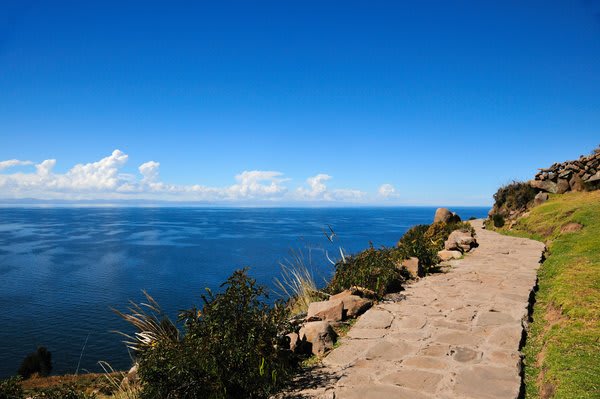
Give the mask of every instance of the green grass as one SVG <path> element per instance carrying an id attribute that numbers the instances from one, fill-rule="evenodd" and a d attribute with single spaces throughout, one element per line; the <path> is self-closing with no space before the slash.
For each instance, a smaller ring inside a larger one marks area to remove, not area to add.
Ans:
<path id="1" fill-rule="evenodd" d="M 548 202 L 532 209 L 529 215 L 519 220 L 512 230 L 498 229 L 506 234 L 532 238 L 546 242 L 549 252 L 539 272 L 539 290 L 536 295 L 533 317 L 526 345 L 524 349 L 525 359 L 526 398 L 600 398 L 600 191 L 584 193 L 572 193 L 552 196 Z M 562 233 L 561 228 L 570 221 L 584 225 L 583 229 L 577 232 Z"/>

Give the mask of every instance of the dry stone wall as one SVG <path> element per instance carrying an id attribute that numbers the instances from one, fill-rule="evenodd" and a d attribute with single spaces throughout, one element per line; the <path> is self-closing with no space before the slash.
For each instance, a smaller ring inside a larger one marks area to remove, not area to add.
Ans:
<path id="1" fill-rule="evenodd" d="M 600 188 L 600 147 L 588 156 L 582 156 L 577 160 L 568 161 L 554 164 L 548 168 L 542 169 L 537 173 L 534 179 L 529 182 L 532 187 L 545 192 L 561 194 L 570 191 L 583 191 L 587 189 L 596 189 Z"/>

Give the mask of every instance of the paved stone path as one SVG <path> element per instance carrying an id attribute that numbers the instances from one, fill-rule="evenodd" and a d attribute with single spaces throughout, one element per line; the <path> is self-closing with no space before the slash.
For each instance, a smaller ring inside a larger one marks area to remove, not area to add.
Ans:
<path id="1" fill-rule="evenodd" d="M 286 398 L 327 398 L 331 399 L 376 398 L 442 398 L 518 398 L 521 386 L 521 360 L 519 350 L 528 313 L 529 298 L 536 282 L 536 275 L 544 248 L 542 243 L 526 239 L 508 237 L 482 229 L 482 221 L 473 221 L 480 246 L 463 259 L 450 262 L 452 267 L 448 273 L 432 275 L 406 287 L 404 301 L 380 303 L 363 315 L 352 328 L 341 344 L 324 359 L 323 366 L 317 368 L 299 384 L 304 389 L 286 394 Z"/>

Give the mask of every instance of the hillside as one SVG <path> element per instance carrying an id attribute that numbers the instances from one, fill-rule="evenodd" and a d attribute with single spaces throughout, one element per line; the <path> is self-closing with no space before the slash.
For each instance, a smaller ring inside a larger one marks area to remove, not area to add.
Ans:
<path id="1" fill-rule="evenodd" d="M 590 192 L 574 192 L 561 195 L 551 195 L 547 202 L 532 209 L 516 222 L 511 230 L 503 229 L 498 230 L 506 234 L 532 238 L 546 242 L 548 249 L 547 258 L 538 273 L 539 285 L 529 333 L 524 351 L 527 398 L 600 398 L 600 191 Z"/>

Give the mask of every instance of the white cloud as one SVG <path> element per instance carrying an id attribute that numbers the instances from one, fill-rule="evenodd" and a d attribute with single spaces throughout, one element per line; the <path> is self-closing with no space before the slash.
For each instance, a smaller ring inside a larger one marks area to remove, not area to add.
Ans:
<path id="1" fill-rule="evenodd" d="M 297 197 L 301 199 L 335 201 L 357 201 L 363 199 L 367 194 L 359 190 L 349 189 L 336 189 L 330 190 L 325 183 L 326 182 L 332 179 L 332 176 L 321 173 L 309 178 L 306 181 L 309 188 L 301 187 L 296 190 Z"/>
<path id="2" fill-rule="evenodd" d="M 22 166 L 31 165 L 34 163 L 30 161 L 23 161 L 15 159 L 10 159 L 12 160 L 0 161 L 0 171 L 6 169 L 17 166 Z"/>
<path id="3" fill-rule="evenodd" d="M 396 191 L 395 187 L 393 185 L 389 184 L 384 184 L 379 187 L 378 192 L 379 196 L 386 199 L 398 197 L 399 195 Z"/>
<path id="4" fill-rule="evenodd" d="M 350 202 L 363 201 L 366 197 L 366 192 L 350 189 L 329 189 L 325 183 L 333 178 L 323 173 L 308 178 L 305 186 L 290 190 L 288 186 L 289 179 L 280 172 L 255 170 L 244 171 L 235 176 L 235 182 L 229 186 L 219 187 L 210 187 L 198 184 L 178 185 L 162 182 L 160 178 L 160 163 L 156 161 L 148 161 L 138 167 L 139 175 L 123 173 L 122 169 L 128 160 L 128 155 L 117 149 L 110 155 L 95 162 L 75 165 L 65 173 L 55 173 L 54 168 L 57 162 L 53 159 L 45 160 L 35 165 L 35 172 L 0 173 L 0 198 L 31 198 L 57 200 L 153 199 L 158 200 L 189 201 L 285 201 L 289 202 L 304 201 L 339 201 Z M 0 171 L 19 165 L 34 165 L 32 161 L 9 160 L 0 162 Z"/>
<path id="5" fill-rule="evenodd" d="M 140 165 L 138 169 L 140 173 L 143 177 L 141 181 L 143 183 L 150 183 L 157 182 L 159 177 L 159 172 L 160 162 L 150 161 Z"/>
<path id="6" fill-rule="evenodd" d="M 280 196 L 288 190 L 282 183 L 288 180 L 282 177 L 284 175 L 280 172 L 272 171 L 264 171 L 254 170 L 252 171 L 245 171 L 235 177 L 238 183 L 229 187 L 226 192 L 233 198 L 246 198 L 250 199 L 261 198 L 268 198 Z"/>
<path id="7" fill-rule="evenodd" d="M 320 173 L 315 176 L 307 178 L 306 182 L 308 183 L 309 189 L 304 188 L 300 186 L 297 191 L 300 197 L 315 199 L 325 199 L 327 192 L 327 185 L 324 183 L 332 178 L 330 175 Z"/>

